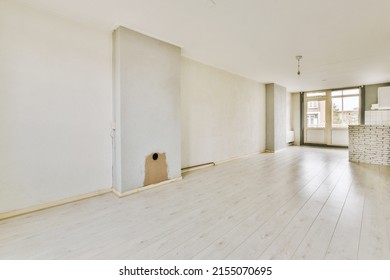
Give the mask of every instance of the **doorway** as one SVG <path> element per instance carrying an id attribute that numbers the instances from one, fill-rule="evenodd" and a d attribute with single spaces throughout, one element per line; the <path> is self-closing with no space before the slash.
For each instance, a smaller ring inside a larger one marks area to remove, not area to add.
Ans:
<path id="1" fill-rule="evenodd" d="M 315 92 L 308 92 L 304 93 L 303 105 L 304 111 L 303 125 L 304 129 L 304 144 L 310 144 L 334 146 L 348 146 L 348 125 L 355 125 L 360 124 L 361 99 L 360 88 L 347 88 L 349 89 L 330 90 Z"/>

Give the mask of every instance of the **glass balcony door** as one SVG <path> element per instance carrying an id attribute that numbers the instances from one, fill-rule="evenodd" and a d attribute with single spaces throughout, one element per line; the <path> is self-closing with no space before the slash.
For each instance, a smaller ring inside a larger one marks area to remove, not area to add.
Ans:
<path id="1" fill-rule="evenodd" d="M 331 90 L 320 92 L 311 92 L 305 93 L 304 100 L 304 144 L 317 144 L 337 146 L 348 146 L 348 125 L 353 124 L 360 124 L 360 88 L 351 88 L 353 89 L 337 90 Z"/>

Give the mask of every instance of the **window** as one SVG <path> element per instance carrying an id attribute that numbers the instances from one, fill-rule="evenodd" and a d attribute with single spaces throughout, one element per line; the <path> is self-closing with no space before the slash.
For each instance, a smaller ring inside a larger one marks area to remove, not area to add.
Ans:
<path id="1" fill-rule="evenodd" d="M 315 97 L 326 96 L 326 92 L 313 92 L 309 93 L 306 93 L 306 95 L 308 98 L 313 97 Z"/>
<path id="2" fill-rule="evenodd" d="M 318 113 L 312 113 L 307 115 L 307 123 L 308 127 L 314 128 L 312 127 L 318 127 L 319 120 L 319 116 Z"/>
<path id="3" fill-rule="evenodd" d="M 354 95 L 358 95 L 360 94 L 360 90 L 357 88 L 353 88 L 355 89 L 340 90 L 332 91 L 332 97 L 337 96 L 343 96 Z"/>
<path id="4" fill-rule="evenodd" d="M 360 104 L 360 91 L 357 87 L 356 89 L 340 90 L 334 91 L 333 90 L 331 94 L 332 98 L 332 128 L 345 128 L 349 125 L 356 125 L 360 122 L 359 118 Z"/>
<path id="5" fill-rule="evenodd" d="M 318 144 L 348 146 L 348 125 L 356 125 L 360 124 L 361 91 L 359 87 L 355 88 L 337 89 L 332 90 L 332 89 L 304 93 L 303 98 L 303 102 L 304 116 L 302 126 L 303 124 L 303 143 Z"/>
<path id="6" fill-rule="evenodd" d="M 325 100 L 308 100 L 307 105 L 307 111 L 306 115 L 307 121 L 307 127 L 310 128 L 324 128 L 326 123 L 325 110 Z"/>
<path id="7" fill-rule="evenodd" d="M 309 101 L 308 104 L 308 108 L 311 109 L 317 109 L 318 107 L 318 101 Z"/>

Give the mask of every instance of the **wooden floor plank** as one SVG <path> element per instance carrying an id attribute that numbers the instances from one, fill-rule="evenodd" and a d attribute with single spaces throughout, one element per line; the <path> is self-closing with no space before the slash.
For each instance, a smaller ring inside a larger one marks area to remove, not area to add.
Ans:
<path id="1" fill-rule="evenodd" d="M 345 182 L 338 183 L 341 177 L 346 174 L 344 165 L 340 165 L 335 173 L 335 176 L 330 176 L 324 181 L 316 192 L 307 202 L 281 233 L 260 256 L 260 259 L 290 259 L 305 237 L 316 219 L 336 187 L 344 186 Z"/>
<path id="2" fill-rule="evenodd" d="M 267 204 L 260 208 L 247 218 L 241 222 L 231 231 L 225 234 L 205 250 L 197 256 L 203 258 L 205 257 L 217 259 L 224 258 L 228 256 L 233 251 L 238 247 L 250 236 L 256 232 L 259 228 L 273 217 L 277 212 L 281 208 L 287 204 L 292 203 L 297 200 L 301 200 L 301 196 L 302 194 L 306 195 L 310 193 L 310 189 L 314 190 L 318 179 L 321 176 L 320 173 L 314 173 L 310 176 L 314 179 L 309 181 L 306 185 L 302 183 L 302 178 L 296 178 L 288 183 L 292 185 L 298 184 L 302 184 L 300 187 L 288 189 L 282 194 L 279 192 L 278 196 L 269 200 Z M 235 236 L 240 236 L 241 239 L 233 238 Z M 294 193 L 290 191 L 294 189 Z"/>
<path id="3" fill-rule="evenodd" d="M 359 176 L 360 172 L 366 172 L 362 167 L 357 169 L 352 169 L 355 171 L 354 176 L 355 176 L 338 221 L 327 251 L 325 255 L 325 259 L 345 259 L 352 260 L 358 258 L 359 245 L 360 239 L 361 229 L 365 200 L 365 182 L 361 179 L 365 177 Z"/>
<path id="4" fill-rule="evenodd" d="M 345 171 L 344 175 L 338 183 L 335 189 L 332 193 L 317 217 L 299 246 L 292 257 L 292 259 L 300 259 L 319 260 L 324 259 L 327 250 L 335 229 L 338 220 L 345 203 L 346 198 L 348 195 L 352 182 L 352 178 L 350 173 Z"/>
<path id="5" fill-rule="evenodd" d="M 385 190 L 388 181 L 384 180 L 383 175 L 381 177 L 380 166 L 376 166 L 368 168 L 375 170 L 374 177 L 371 172 L 364 175 L 371 175 L 366 181 L 368 181 L 365 190 L 365 199 L 364 210 L 362 220 L 362 226 L 359 247 L 358 259 L 390 259 L 390 252 L 387 247 L 389 243 L 388 238 L 386 220 L 386 210 L 387 206 L 390 202 L 387 198 Z"/>
<path id="6" fill-rule="evenodd" d="M 333 178 L 338 178 L 341 174 L 341 170 L 336 169 L 340 164 L 336 164 L 332 169 L 327 164 L 324 169 L 328 171 L 326 172 L 318 173 L 313 181 L 312 181 L 294 197 L 288 203 L 277 209 L 275 213 L 255 230 L 242 244 L 227 255 L 226 258 L 231 259 L 258 259 L 270 245 L 283 231 L 300 211 L 315 194 L 318 190 L 322 189 L 321 186 L 327 185 L 327 180 L 331 181 Z M 329 174 L 329 170 L 333 171 Z"/>
<path id="7" fill-rule="evenodd" d="M 237 188 L 236 185 L 242 185 L 243 179 L 241 178 L 239 183 L 229 177 L 225 181 L 219 180 L 216 185 L 221 184 L 227 186 L 229 181 L 231 185 L 220 192 L 218 191 L 215 196 L 208 195 L 209 201 L 196 208 L 197 213 L 189 217 L 180 213 L 181 217 L 179 221 L 174 219 L 156 230 L 144 233 L 140 240 L 134 240 L 120 243 L 116 246 L 115 255 L 119 255 L 123 258 L 133 258 L 134 255 L 137 258 L 149 258 L 150 253 L 156 259 L 156 251 L 152 249 L 157 246 L 159 254 L 168 248 L 172 242 L 176 245 L 183 238 L 187 239 L 190 235 L 181 233 L 188 231 L 193 235 L 200 228 L 204 227 L 211 223 L 213 225 L 213 220 L 217 221 L 231 216 L 231 212 L 252 205 L 249 201 L 251 200 L 253 195 L 249 195 L 253 186 L 249 183 L 244 184 L 242 188 Z M 212 181 L 207 184 L 207 189 L 214 190 L 216 182 Z M 99 258 L 107 255 L 111 256 L 109 252 L 103 252 L 93 257 Z M 226 205 L 230 205 L 234 206 L 230 211 L 226 209 Z M 222 216 L 218 215 L 222 211 Z M 222 203 L 225 207 L 221 207 Z M 256 186 L 253 187 L 256 191 Z"/>
<path id="8" fill-rule="evenodd" d="M 185 173 L 182 181 L 152 189 L 119 199 L 111 194 L 101 196 L 29 214 L 0 221 L 0 259 L 253 259 L 257 258 L 276 259 L 390 259 L 390 168 L 349 163 L 346 149 L 327 149 L 308 147 L 290 147 L 285 150 L 274 154 L 261 154 L 231 161 L 212 167 Z"/>

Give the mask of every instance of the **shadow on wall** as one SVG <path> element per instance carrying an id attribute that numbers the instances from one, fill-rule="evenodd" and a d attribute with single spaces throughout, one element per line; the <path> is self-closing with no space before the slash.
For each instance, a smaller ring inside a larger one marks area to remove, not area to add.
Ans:
<path id="1" fill-rule="evenodd" d="M 168 180 L 168 168 L 166 158 L 166 154 L 164 153 L 152 153 L 146 158 L 145 165 L 145 173 L 144 186 L 145 186 L 162 182 Z"/>

